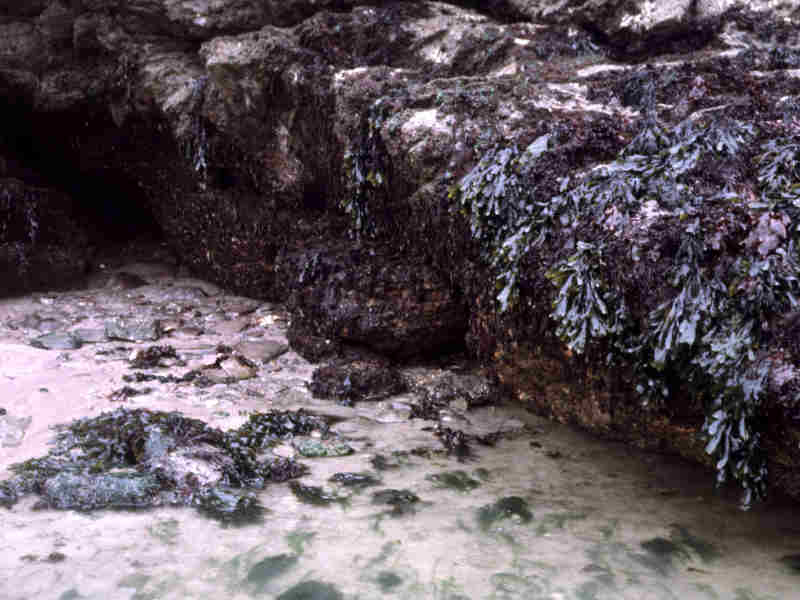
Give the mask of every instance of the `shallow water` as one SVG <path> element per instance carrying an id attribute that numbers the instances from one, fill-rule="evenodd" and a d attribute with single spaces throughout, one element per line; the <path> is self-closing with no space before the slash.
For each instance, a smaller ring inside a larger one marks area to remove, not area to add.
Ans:
<path id="1" fill-rule="evenodd" d="M 335 428 L 357 452 L 346 457 L 301 459 L 311 470 L 299 483 L 321 487 L 337 500 L 324 505 L 303 503 L 287 484 L 273 484 L 259 494 L 267 513 L 262 523 L 237 527 L 223 525 L 187 508 L 92 512 L 33 510 L 38 498 L 28 497 L 8 510 L 0 509 L 0 599 L 49 599 L 372 598 L 612 600 L 683 599 L 767 600 L 800 597 L 800 523 L 792 506 L 773 505 L 742 513 L 734 496 L 714 494 L 710 474 L 677 460 L 637 452 L 625 446 L 604 442 L 505 405 L 464 412 L 454 408 L 446 424 L 469 431 L 505 430 L 508 434 L 493 447 L 474 446 L 475 458 L 462 462 L 444 453 L 429 421 L 405 418 L 411 395 L 350 408 L 312 398 L 306 387 L 314 367 L 289 350 L 260 364 L 254 377 L 203 389 L 179 384 L 154 385 L 152 391 L 122 400 L 126 406 L 180 411 L 224 429 L 238 427 L 252 410 L 307 408 L 337 418 Z M 168 365 L 154 371 L 162 375 L 213 362 L 217 344 L 285 342 L 286 317 L 281 308 L 225 295 L 212 285 L 186 278 L 158 265 L 138 264 L 123 269 L 146 278 L 150 285 L 129 289 L 115 283 L 126 278 L 98 278 L 97 288 L 0 300 L 0 406 L 7 411 L 0 429 L 0 478 L 7 478 L 9 464 L 46 453 L 53 425 L 121 406 L 118 394 L 133 351 L 154 343 L 105 341 L 70 350 L 45 350 L 29 346 L 29 340 L 50 331 L 102 328 L 105 321 L 121 314 L 155 318 L 174 323 L 156 344 L 172 344 L 189 366 Z M 329 480 L 338 472 L 371 473 L 379 483 L 356 489 Z M 386 504 L 386 489 L 412 492 L 390 496 L 399 503 Z M 278 450 L 293 454 L 288 443 Z"/>

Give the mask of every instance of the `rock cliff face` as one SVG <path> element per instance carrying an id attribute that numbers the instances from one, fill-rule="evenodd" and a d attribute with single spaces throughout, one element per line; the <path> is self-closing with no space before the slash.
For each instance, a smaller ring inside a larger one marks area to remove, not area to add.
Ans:
<path id="1" fill-rule="evenodd" d="M 132 224 L 157 229 L 194 272 L 244 294 L 287 301 L 295 312 L 295 339 L 313 355 L 328 342 L 362 345 L 397 358 L 461 345 L 490 366 L 520 400 L 560 420 L 576 422 L 604 434 L 704 459 L 703 417 L 715 403 L 762 434 L 773 483 L 800 496 L 797 352 L 792 330 L 793 267 L 783 260 L 796 255 L 800 66 L 800 1 L 509 0 L 436 2 L 211 0 L 0 1 L 0 293 L 13 293 L 61 283 L 80 273 L 101 231 Z M 732 313 L 758 316 L 758 339 L 722 366 L 701 361 Z M 722 396 L 694 390 L 699 384 L 750 369 L 766 368 L 758 417 L 737 399 L 746 385 L 724 383 Z M 690 246 L 694 271 L 739 302 L 734 310 L 723 296 L 681 318 L 700 293 L 680 301 Z M 732 434 L 733 421 L 717 420 L 728 441 L 741 451 L 749 442 Z M 773 302 L 752 296 L 762 283 L 787 292 Z M 789 274 L 778 282 L 764 283 L 768 272 Z"/>

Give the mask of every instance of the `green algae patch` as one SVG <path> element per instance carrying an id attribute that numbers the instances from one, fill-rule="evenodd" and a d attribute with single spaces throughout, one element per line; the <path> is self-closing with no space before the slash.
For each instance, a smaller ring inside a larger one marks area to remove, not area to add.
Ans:
<path id="1" fill-rule="evenodd" d="M 475 477 L 481 481 L 486 482 L 491 479 L 491 474 L 488 469 L 481 467 L 477 467 L 479 468 L 474 469 L 473 473 Z"/>
<path id="2" fill-rule="evenodd" d="M 670 538 L 677 543 L 690 550 L 707 563 L 719 558 L 722 554 L 714 545 L 690 533 L 687 528 L 676 524 L 672 524 Z"/>
<path id="3" fill-rule="evenodd" d="M 541 519 L 536 529 L 537 535 L 545 535 L 556 529 L 563 530 L 567 522 L 582 520 L 587 517 L 586 513 L 578 512 L 562 512 L 560 513 L 552 513 L 544 515 Z"/>
<path id="4" fill-rule="evenodd" d="M 642 548 L 646 554 L 633 554 L 631 557 L 642 565 L 655 571 L 662 575 L 666 575 L 674 568 L 676 560 L 688 561 L 691 557 L 688 551 L 681 545 L 669 539 L 658 537 L 640 543 Z"/>
<path id="5" fill-rule="evenodd" d="M 417 511 L 415 506 L 420 500 L 419 496 L 408 490 L 386 489 L 373 493 L 372 500 L 373 504 L 382 504 L 391 506 L 390 515 L 396 517 L 408 514 L 413 514 Z"/>
<path id="6" fill-rule="evenodd" d="M 185 417 L 179 413 L 121 408 L 95 417 L 80 419 L 59 427 L 48 455 L 10 466 L 14 477 L 0 483 L 0 502 L 9 507 L 25 494 L 36 493 L 42 497 L 39 507 L 80 510 L 145 508 L 163 505 L 193 506 L 205 514 L 224 523 L 241 524 L 258 522 L 264 513 L 253 490 L 263 489 L 269 482 L 285 481 L 302 475 L 307 470 L 302 464 L 280 457 L 263 457 L 260 453 L 270 442 L 326 428 L 324 421 L 301 411 L 256 413 L 240 429 L 224 432 L 200 420 Z"/>
<path id="7" fill-rule="evenodd" d="M 165 519 L 157 522 L 147 527 L 147 530 L 150 535 L 167 545 L 175 545 L 179 534 L 179 522 L 175 519 Z"/>
<path id="8" fill-rule="evenodd" d="M 503 572 L 493 574 L 490 578 L 490 582 L 498 593 L 495 597 L 502 598 L 507 598 L 537 597 L 544 592 L 542 587 L 537 580 L 537 578 L 524 576 L 513 573 Z"/>
<path id="9" fill-rule="evenodd" d="M 384 471 L 398 469 L 404 467 L 410 466 L 413 464 L 409 457 L 407 452 L 397 451 L 388 456 L 381 454 L 375 455 L 370 461 L 373 468 L 377 471 Z"/>
<path id="10" fill-rule="evenodd" d="M 791 555 L 783 556 L 780 561 L 790 572 L 796 575 L 800 575 L 800 554 Z"/>
<path id="11" fill-rule="evenodd" d="M 354 453 L 354 449 L 344 442 L 336 440 L 327 440 L 305 439 L 295 441 L 293 444 L 298 453 L 307 458 L 334 457 L 346 456 Z"/>
<path id="12" fill-rule="evenodd" d="M 297 564 L 299 557 L 293 554 L 277 554 L 279 555 L 269 556 L 254 564 L 249 570 L 245 581 L 250 585 L 256 587 L 256 593 L 261 593 L 269 582 L 291 569 Z"/>
<path id="13" fill-rule="evenodd" d="M 334 585 L 315 580 L 310 580 L 299 583 L 277 596 L 276 600 L 344 600 L 344 596 Z"/>
<path id="14" fill-rule="evenodd" d="M 356 489 L 361 489 L 374 486 L 381 485 L 382 481 L 378 478 L 370 473 L 352 472 L 341 472 L 335 474 L 328 479 L 331 482 L 337 483 L 345 487 Z"/>
<path id="15" fill-rule="evenodd" d="M 450 489 L 461 492 L 467 493 L 475 489 L 481 485 L 481 482 L 471 477 L 464 470 L 457 470 L 453 471 L 447 471 L 426 476 L 426 479 L 435 483 L 437 487 Z"/>
<path id="16" fill-rule="evenodd" d="M 301 531 L 293 531 L 286 534 L 286 540 L 288 545 L 295 555 L 300 556 L 304 553 L 306 545 L 310 543 L 316 535 L 316 533 L 308 531 Z"/>
<path id="17" fill-rule="evenodd" d="M 479 525 L 483 531 L 488 531 L 499 521 L 512 518 L 523 523 L 528 523 L 533 519 L 533 515 L 530 510 L 526 501 L 520 497 L 516 496 L 509 496 L 500 499 L 494 503 L 481 507 L 477 512 L 477 520 Z"/>
<path id="18" fill-rule="evenodd" d="M 646 554 L 633 554 L 632 558 L 641 564 L 663 575 L 674 569 L 676 561 L 691 562 L 696 556 L 706 564 L 718 558 L 722 555 L 714 545 L 691 534 L 685 527 L 675 524 L 670 527 L 670 538 L 657 537 L 642 542 L 641 546 Z"/>
<path id="19" fill-rule="evenodd" d="M 380 571 L 375 579 L 383 594 L 391 592 L 403 584 L 404 579 L 392 571 Z"/>
<path id="20" fill-rule="evenodd" d="M 195 495 L 195 506 L 200 512 L 218 520 L 225 524 L 238 525 L 244 525 L 262 522 L 264 510 L 255 493 L 236 489 L 219 487 L 210 487 Z"/>
<path id="21" fill-rule="evenodd" d="M 326 490 L 320 486 L 307 486 L 295 481 L 289 483 L 290 489 L 297 499 L 304 503 L 316 506 L 328 506 L 335 503 L 346 505 L 349 503 L 349 497 L 345 496 L 341 496 L 333 492 Z"/>

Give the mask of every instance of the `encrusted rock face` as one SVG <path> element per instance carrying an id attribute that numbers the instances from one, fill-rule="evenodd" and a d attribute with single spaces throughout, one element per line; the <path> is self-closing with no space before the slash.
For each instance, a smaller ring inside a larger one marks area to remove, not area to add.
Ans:
<path id="1" fill-rule="evenodd" d="M 703 446 L 692 442 L 703 423 L 702 402 L 677 381 L 671 401 L 653 413 L 640 411 L 639 381 L 668 378 L 659 359 L 637 371 L 627 362 L 606 370 L 606 347 L 592 347 L 592 339 L 648 326 L 677 295 L 675 261 L 690 236 L 706 230 L 697 271 L 717 276 L 748 252 L 767 262 L 779 260 L 792 232 L 792 210 L 774 189 L 765 204 L 752 203 L 773 173 L 790 192 L 797 181 L 790 141 L 782 151 L 766 149 L 770 139 L 792 140 L 797 133 L 800 56 L 797 24 L 800 2 L 709 0 L 424 2 L 292 1 L 49 2 L 0 2 L 0 152 L 10 155 L 0 175 L 21 204 L 0 201 L 0 249 L 17 290 L 32 288 L 13 252 L 32 241 L 22 218 L 44 202 L 23 191 L 46 180 L 66 194 L 55 204 L 71 219 L 68 199 L 107 208 L 112 202 L 95 198 L 104 186 L 127 190 L 123 200 L 151 213 L 171 245 L 194 271 L 238 292 L 288 302 L 294 313 L 290 339 L 315 360 L 354 344 L 401 359 L 467 344 L 471 353 L 495 367 L 502 381 L 540 411 L 627 439 L 658 441 L 698 458 Z M 603 296 L 622 289 L 615 308 L 629 320 L 606 327 L 602 309 L 583 338 L 575 338 L 564 308 L 580 294 L 562 285 L 591 251 L 597 260 L 575 278 L 597 277 Z M 785 376 L 768 391 L 788 432 L 799 358 L 792 342 L 764 330 L 761 350 Z M 639 168 L 667 143 L 691 145 L 724 122 L 750 125 L 757 133 L 721 133 L 664 187 L 655 169 Z M 42 263 L 78 265 L 84 237 L 53 231 Z M 776 441 L 783 487 L 797 455 Z M 610 169 L 632 175 L 598 201 L 596 191 L 611 180 Z M 756 289 L 755 275 L 744 273 L 727 287 L 744 292 Z M 601 218 L 581 221 L 587 198 L 604 207 Z M 785 151 L 785 161 L 770 172 L 761 158 Z M 709 199 L 682 213 L 675 207 L 688 197 Z M 686 326 L 680 336 L 699 345 L 704 334 Z M 763 319 L 777 331 L 782 316 Z M 775 430 L 770 438 L 794 439 Z"/>
<path id="2" fill-rule="evenodd" d="M 293 327 L 308 331 L 319 338 L 333 339 L 350 344 L 364 346 L 372 350 L 398 358 L 434 353 L 463 344 L 467 314 L 465 304 L 433 269 L 420 261 L 410 262 L 407 256 L 395 254 L 385 247 L 374 245 L 353 246 L 346 241 L 338 245 L 320 245 L 286 254 L 278 261 L 278 269 L 284 279 L 282 284 L 289 292 L 287 301 L 293 312 Z"/>
<path id="3" fill-rule="evenodd" d="M 0 178 L 0 296 L 22 293 L 28 290 L 57 289 L 66 287 L 85 274 L 89 253 L 87 232 L 70 216 L 71 203 L 68 197 L 52 189 L 27 185 L 18 179 L 10 178 Z"/>

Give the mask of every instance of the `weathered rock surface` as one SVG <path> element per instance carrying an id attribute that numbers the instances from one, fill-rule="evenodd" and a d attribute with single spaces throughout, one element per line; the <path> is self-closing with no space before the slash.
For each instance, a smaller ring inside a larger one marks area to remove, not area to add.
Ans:
<path id="1" fill-rule="evenodd" d="M 773 216 L 746 202 L 765 186 L 757 165 L 770 139 L 797 139 L 800 85 L 799 2 L 676 0 L 665 2 L 495 0 L 491 2 L 251 2 L 240 0 L 205 2 L 0 2 L 0 156 L 0 185 L 0 282 L 2 294 L 38 287 L 77 275 L 86 254 L 81 227 L 33 228 L 33 222 L 73 223 L 71 201 L 120 222 L 119 210 L 99 190 L 124 189 L 122 202 L 150 213 L 171 245 L 191 269 L 239 293 L 288 301 L 293 314 L 290 342 L 316 361 L 354 344 L 401 359 L 463 345 L 491 366 L 521 400 L 554 417 L 649 446 L 666 445 L 696 459 L 704 457 L 702 400 L 675 382 L 669 402 L 644 412 L 638 382 L 669 378 L 658 361 L 638 373 L 624 360 L 609 371 L 604 365 L 607 347 L 586 358 L 562 343 L 569 327 L 557 329 L 554 282 L 589 241 L 611 245 L 596 273 L 608 289 L 623 290 L 629 330 L 653 321 L 659 306 L 675 298 L 673 264 L 681 246 L 684 219 L 701 215 L 698 228 L 711 232 L 697 271 L 720 274 L 747 251 L 774 262 L 792 230 L 793 208 L 776 209 L 800 178 L 794 166 L 780 173 L 786 184 L 769 203 Z M 736 136 L 719 138 L 664 190 L 642 174 L 635 192 L 614 196 L 599 227 L 556 207 L 561 196 L 620 160 L 657 155 L 662 142 L 700 138 L 723 121 L 743 123 L 757 131 L 734 151 Z M 775 482 L 799 495 L 796 402 L 798 354 L 788 336 L 768 335 L 760 352 L 770 356 L 768 452 Z M 674 190 L 709 202 L 678 215 Z M 728 210 L 709 200 L 724 189 L 741 203 Z M 529 231 L 556 221 L 558 234 L 536 241 Z M 754 290 L 754 275 L 746 274 L 729 290 Z M 208 326 L 239 327 L 235 317 Z M 769 315 L 770 329 L 785 317 Z M 514 275 L 500 276 L 511 263 Z"/>
<path id="2" fill-rule="evenodd" d="M 278 263 L 279 271 L 293 277 L 281 283 L 289 292 L 287 303 L 293 313 L 292 327 L 307 330 L 319 338 L 334 339 L 354 345 L 364 346 L 374 351 L 401 358 L 424 354 L 432 354 L 462 342 L 466 324 L 465 304 L 433 268 L 421 262 L 413 263 L 383 247 L 373 245 L 355 246 L 345 243 L 336 248 L 329 245 L 316 246 L 282 256 Z"/>
<path id="3" fill-rule="evenodd" d="M 378 400 L 391 396 L 400 394 L 406 391 L 406 384 L 398 370 L 380 362 L 379 361 L 334 362 L 320 367 L 314 371 L 309 389 L 315 397 L 334 399 L 349 405 L 355 401 L 370 400 Z"/>
<path id="4" fill-rule="evenodd" d="M 72 215 L 73 203 L 67 196 L 51 188 L 29 185 L 18 179 L 4 176 L 3 170 L 4 160 L 0 153 L 0 297 L 32 290 L 65 288 L 84 275 L 88 263 L 89 253 L 87 233 Z"/>

